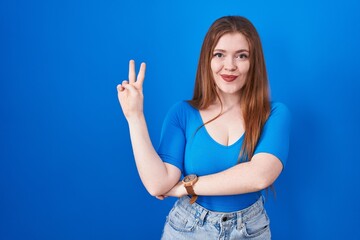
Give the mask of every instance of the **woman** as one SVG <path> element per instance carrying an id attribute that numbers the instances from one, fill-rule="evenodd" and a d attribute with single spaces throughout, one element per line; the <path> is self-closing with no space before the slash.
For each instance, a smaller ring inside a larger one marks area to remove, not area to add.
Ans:
<path id="1" fill-rule="evenodd" d="M 205 37 L 200 54 L 193 99 L 175 104 L 168 113 L 164 123 L 159 147 L 156 152 L 150 140 L 143 111 L 143 100 L 142 89 L 145 73 L 145 63 L 141 64 L 140 70 L 136 80 L 134 61 L 129 62 L 129 80 L 117 86 L 119 100 L 128 124 L 137 168 L 143 183 L 150 194 L 160 199 L 170 196 L 179 197 L 167 218 L 162 239 L 271 239 L 269 220 L 264 208 L 261 191 L 271 186 L 281 172 L 287 159 L 289 136 L 289 113 L 286 107 L 280 103 L 270 102 L 266 69 L 259 35 L 253 25 L 245 18 L 237 16 L 221 17 L 213 23 Z M 186 176 L 180 181 L 181 175 Z"/>

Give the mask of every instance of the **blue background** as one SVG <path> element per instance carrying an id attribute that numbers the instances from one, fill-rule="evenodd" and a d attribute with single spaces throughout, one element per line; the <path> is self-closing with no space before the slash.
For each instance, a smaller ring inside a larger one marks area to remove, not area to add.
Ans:
<path id="1" fill-rule="evenodd" d="M 276 199 L 269 193 L 267 207 L 271 220 L 273 239 L 360 239 L 359 226 L 360 165 L 358 156 L 360 111 L 360 76 L 359 55 L 360 29 L 359 4 L 355 1 L 239 1 L 67 1 L 23 1 L 14 0 L 0 2 L 0 225 L 0 239 L 159 239 L 166 216 L 175 199 L 159 201 L 149 196 L 140 181 L 134 164 L 127 126 L 117 100 L 116 85 L 127 78 L 128 59 L 147 62 L 147 71 L 144 86 L 146 116 L 153 143 L 157 147 L 162 121 L 167 111 L 175 102 L 192 96 L 196 68 L 202 40 L 210 24 L 220 16 L 232 14 L 246 16 L 255 24 L 261 36 L 266 59 L 273 100 L 284 102 L 293 113 L 293 128 L 290 154 L 286 168 L 276 183 L 277 195 Z"/>

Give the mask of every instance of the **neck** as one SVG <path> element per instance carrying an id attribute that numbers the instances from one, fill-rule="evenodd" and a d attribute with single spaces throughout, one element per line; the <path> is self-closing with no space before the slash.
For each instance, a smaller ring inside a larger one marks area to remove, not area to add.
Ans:
<path id="1" fill-rule="evenodd" d="M 239 94 L 238 93 L 232 94 L 227 94 L 221 93 L 219 92 L 220 101 L 218 98 L 216 101 L 216 105 L 220 104 L 222 104 L 224 112 L 225 111 L 232 109 L 233 107 L 237 107 L 241 105 L 240 104 L 241 99 Z M 221 99 L 221 103 L 220 102 Z"/>

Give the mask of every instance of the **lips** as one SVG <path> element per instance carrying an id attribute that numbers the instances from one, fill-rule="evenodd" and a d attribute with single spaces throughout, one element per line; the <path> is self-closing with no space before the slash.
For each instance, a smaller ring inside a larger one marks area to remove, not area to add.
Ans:
<path id="1" fill-rule="evenodd" d="M 222 74 L 219 76 L 221 76 L 223 80 L 227 82 L 231 82 L 235 80 L 238 76 L 234 75 L 230 75 Z"/>

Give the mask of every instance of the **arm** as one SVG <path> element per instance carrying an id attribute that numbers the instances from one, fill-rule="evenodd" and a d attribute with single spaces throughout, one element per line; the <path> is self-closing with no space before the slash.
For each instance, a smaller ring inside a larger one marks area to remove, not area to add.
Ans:
<path id="1" fill-rule="evenodd" d="M 259 153 L 254 156 L 250 162 L 241 163 L 233 167 L 221 172 L 200 177 L 194 187 L 194 190 L 197 195 L 204 196 L 227 195 L 231 195 L 240 194 L 259 191 L 268 187 L 275 181 L 282 171 L 283 166 L 279 159 L 272 154 L 264 153 Z M 169 196 L 173 196 L 180 197 L 188 194 L 187 193 L 182 183 L 178 182 L 179 183 L 167 193 L 164 195 Z"/>
<path id="2" fill-rule="evenodd" d="M 144 116 L 128 121 L 132 146 L 135 160 L 138 172 L 143 183 L 148 192 L 152 195 L 155 196 L 163 194 L 168 191 L 179 181 L 181 174 L 179 169 L 174 166 L 170 164 L 164 163 L 156 152 L 151 142 L 148 132 Z"/>
<path id="3" fill-rule="evenodd" d="M 240 194 L 259 191 L 269 187 L 281 173 L 283 167 L 281 162 L 273 155 L 265 153 L 259 153 L 253 157 L 251 161 L 239 164 L 222 172 L 201 177 L 199 179 L 194 188 L 195 192 L 199 195 L 229 195 Z"/>
<path id="4" fill-rule="evenodd" d="M 117 86 L 118 94 L 118 98 L 122 109 L 128 123 L 134 156 L 137 168 L 141 179 L 145 187 L 150 194 L 154 196 L 160 195 L 167 192 L 179 181 L 181 174 L 179 169 L 170 164 L 164 163 L 156 152 L 151 142 L 148 131 L 144 114 L 143 113 L 143 93 L 142 88 L 145 75 L 145 64 L 142 63 L 136 82 L 135 79 L 135 64 L 132 59 L 129 64 L 129 81 L 124 81 Z"/>

